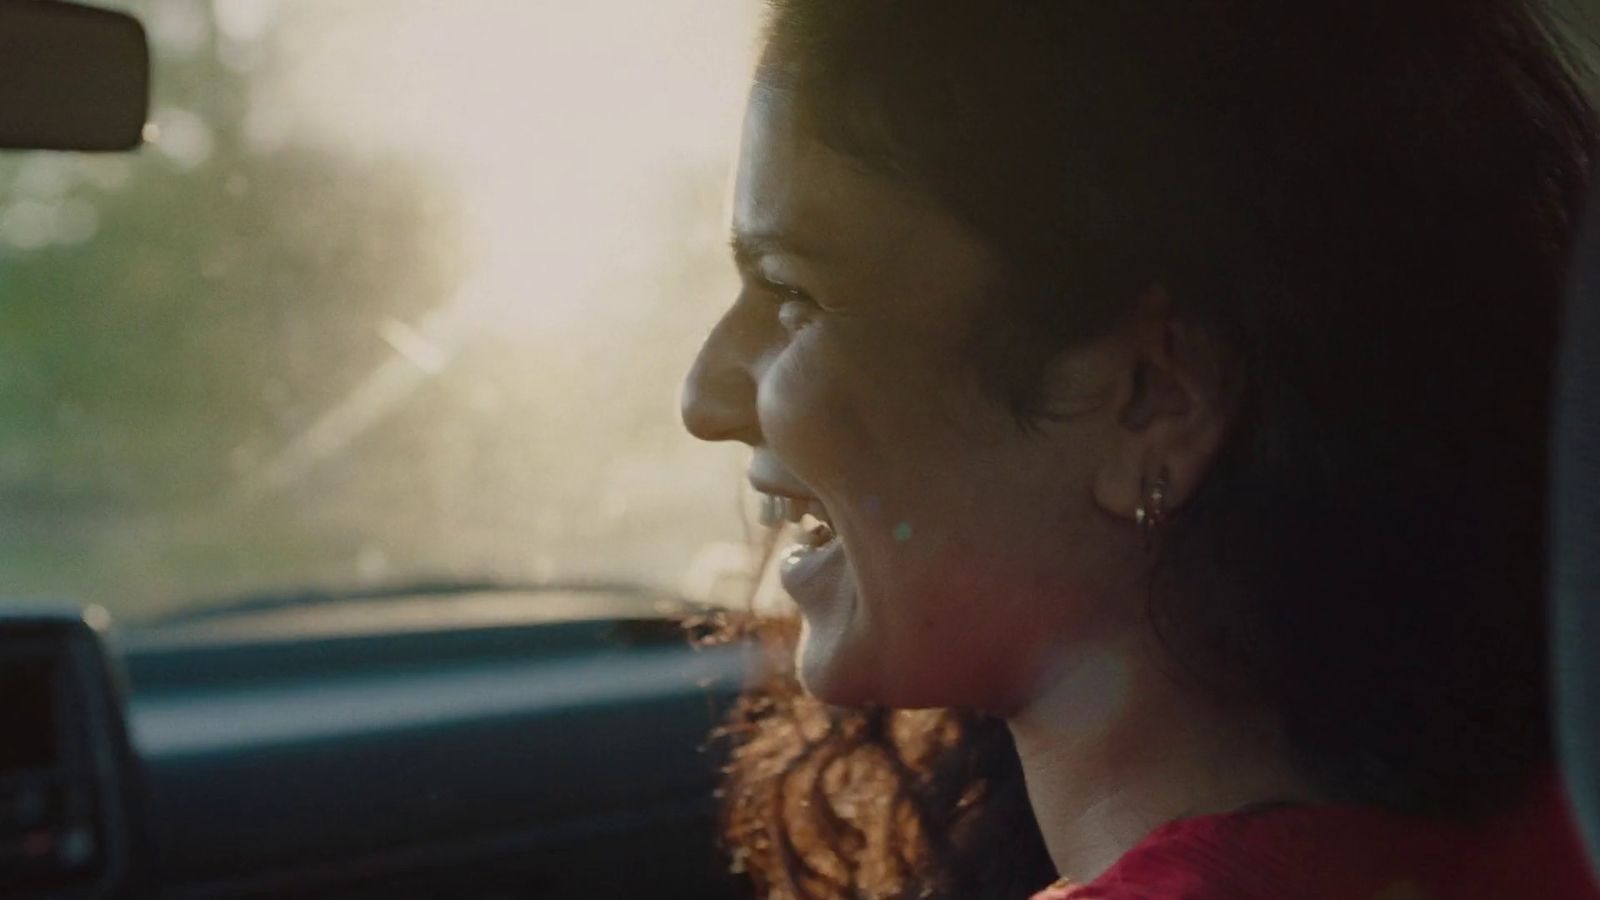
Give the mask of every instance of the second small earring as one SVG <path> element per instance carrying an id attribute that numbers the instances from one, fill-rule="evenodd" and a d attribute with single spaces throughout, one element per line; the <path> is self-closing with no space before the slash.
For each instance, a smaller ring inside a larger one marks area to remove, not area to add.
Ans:
<path id="1" fill-rule="evenodd" d="M 1152 549 L 1156 532 L 1165 524 L 1167 512 L 1166 503 L 1170 482 L 1167 470 L 1163 467 L 1153 481 L 1141 484 L 1141 501 L 1135 512 L 1135 519 L 1140 531 L 1143 544 L 1146 550 Z"/>

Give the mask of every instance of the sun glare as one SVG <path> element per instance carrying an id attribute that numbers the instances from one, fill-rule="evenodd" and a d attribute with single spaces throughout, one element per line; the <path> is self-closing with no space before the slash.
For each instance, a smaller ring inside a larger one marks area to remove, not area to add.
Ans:
<path id="1" fill-rule="evenodd" d="M 677 238 L 646 214 L 654 183 L 732 159 L 758 5 L 740 0 L 665 0 L 573 3 L 568 0 L 481 0 L 463 4 L 406 0 L 397 12 L 393 6 L 331 5 L 308 28 L 288 88 L 293 107 L 308 115 L 320 137 L 375 154 L 393 145 L 424 157 L 452 182 L 467 211 L 476 271 L 459 312 L 478 328 L 519 329 L 560 327 L 562 320 L 586 308 L 611 273 L 668 251 Z"/>

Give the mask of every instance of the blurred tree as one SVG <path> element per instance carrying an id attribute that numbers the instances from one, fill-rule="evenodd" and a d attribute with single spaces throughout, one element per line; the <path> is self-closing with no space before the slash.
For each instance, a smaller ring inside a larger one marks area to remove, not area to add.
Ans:
<path id="1" fill-rule="evenodd" d="M 381 334 L 385 323 L 412 321 L 449 298 L 464 270 L 457 212 L 426 171 L 398 158 L 356 159 L 296 142 L 263 114 L 255 89 L 273 58 L 276 29 L 269 16 L 246 28 L 220 28 L 218 14 L 228 6 L 184 0 L 143 0 L 124 4 L 147 22 L 156 50 L 154 114 L 158 141 L 130 158 L 29 154 L 0 158 L 0 514 L 0 593 L 89 590 L 117 580 L 104 568 L 118 566 L 117 541 L 156 539 L 176 509 L 224 501 L 240 476 L 393 352 Z M 318 544 L 288 510 L 276 526 L 297 539 L 255 544 L 263 552 L 299 552 Z M 136 511 L 152 525 L 130 531 L 127 517 Z M 69 559 L 51 547 L 95 548 Z M 77 536 L 70 543 L 50 539 L 63 531 Z"/>

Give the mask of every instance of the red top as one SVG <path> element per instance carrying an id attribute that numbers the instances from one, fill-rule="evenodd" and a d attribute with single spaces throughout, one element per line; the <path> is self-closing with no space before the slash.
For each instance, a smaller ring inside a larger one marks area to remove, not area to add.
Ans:
<path id="1" fill-rule="evenodd" d="M 1178 820 L 1156 830 L 1093 883 L 1076 887 L 1060 884 L 1036 895 L 1034 900 L 1408 900 L 1532 900 L 1600 900 L 1600 894 L 1553 778 L 1534 800 L 1516 812 L 1485 825 L 1470 827 L 1405 819 L 1366 808 L 1345 806 L 1289 807 Z"/>

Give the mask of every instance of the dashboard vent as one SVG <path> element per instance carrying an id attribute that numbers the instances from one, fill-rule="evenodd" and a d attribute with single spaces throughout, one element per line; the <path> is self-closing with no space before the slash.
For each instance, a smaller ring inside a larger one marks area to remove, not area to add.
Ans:
<path id="1" fill-rule="evenodd" d="M 0 895 L 11 897 L 106 897 L 125 879 L 127 864 L 129 758 L 119 700 L 96 633 L 75 616 L 22 616 L 0 613 Z"/>

